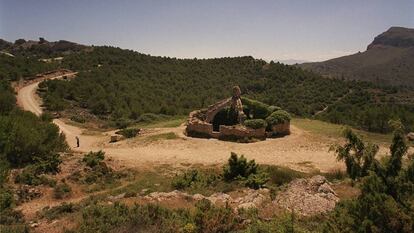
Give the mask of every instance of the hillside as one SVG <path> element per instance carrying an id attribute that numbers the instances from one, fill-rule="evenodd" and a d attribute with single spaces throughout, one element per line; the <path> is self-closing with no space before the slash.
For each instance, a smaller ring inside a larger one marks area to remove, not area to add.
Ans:
<path id="1" fill-rule="evenodd" d="M 39 38 L 39 41 L 20 39 L 17 40 L 13 43 L 0 39 L 0 51 L 9 53 L 15 55 L 29 56 L 33 56 L 39 58 L 46 58 L 62 56 L 68 55 L 75 52 L 78 52 L 92 48 L 87 46 L 64 40 L 62 40 L 51 42 L 48 41 L 43 38 Z"/>
<path id="2" fill-rule="evenodd" d="M 270 63 L 251 57 L 219 58 L 213 59 L 181 59 L 149 56 L 132 51 L 109 47 L 95 47 L 93 51 L 73 54 L 66 57 L 60 65 L 66 68 L 80 72 L 77 78 L 69 82 L 63 81 L 49 81 L 41 84 L 45 106 L 53 111 L 65 111 L 77 119 L 79 114 L 75 109 L 86 109 L 92 114 L 112 124 L 120 125 L 137 122 L 148 117 L 147 113 L 163 115 L 185 115 L 195 109 L 205 107 L 228 96 L 232 86 L 237 85 L 241 87 L 243 95 L 285 109 L 296 116 L 309 117 L 317 116 L 321 120 L 347 124 L 372 131 L 388 132 L 388 120 L 400 118 L 409 130 L 414 122 L 413 93 L 402 89 L 378 89 L 367 83 L 359 83 L 333 80 L 324 78 L 314 73 L 305 71 L 299 68 L 278 63 Z"/>
<path id="3" fill-rule="evenodd" d="M 299 117 L 315 117 L 321 120 L 344 124 L 375 132 L 386 132 L 390 130 L 387 123 L 390 119 L 400 118 L 409 131 L 414 127 L 414 92 L 403 88 L 379 88 L 367 83 L 332 80 L 294 66 L 265 61 L 248 56 L 243 57 L 206 59 L 181 59 L 146 55 L 134 51 L 111 47 L 102 46 L 84 49 L 76 52 L 71 49 L 61 54 L 62 60 L 39 60 L 43 50 L 31 49 L 16 53 L 12 56 L 0 53 L 0 79 L 14 81 L 24 78 L 33 78 L 35 74 L 60 68 L 65 68 L 79 72 L 78 77 L 69 82 L 56 80 L 41 83 L 41 93 L 46 108 L 52 111 L 60 111 L 66 117 L 82 122 L 97 119 L 100 125 L 119 127 L 147 120 L 179 115 L 187 115 L 190 111 L 207 106 L 228 96 L 233 85 L 239 85 L 244 96 L 256 99 L 270 105 L 276 105 Z"/>
<path id="4" fill-rule="evenodd" d="M 391 27 L 390 29 L 376 37 L 372 43 L 368 46 L 366 51 L 342 57 L 337 58 L 322 62 L 308 63 L 298 65 L 305 69 L 314 71 L 326 77 L 352 80 L 367 81 L 383 86 L 387 85 L 398 86 L 402 85 L 414 87 L 414 53 L 414 29 L 398 27 Z"/>

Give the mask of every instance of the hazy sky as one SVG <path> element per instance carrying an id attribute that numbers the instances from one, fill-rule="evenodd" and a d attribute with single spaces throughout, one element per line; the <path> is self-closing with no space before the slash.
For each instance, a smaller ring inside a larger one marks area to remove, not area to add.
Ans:
<path id="1" fill-rule="evenodd" d="M 115 0 L 0 0 L 0 38 L 13 41 L 19 38 L 34 39 L 41 37 L 51 41 L 63 39 L 85 44 L 117 46 L 155 55 L 197 58 L 249 55 L 267 60 L 278 59 L 323 60 L 364 50 L 375 36 L 393 26 L 401 26 L 414 28 L 414 0 L 287 0 L 283 1 L 257 0 L 146 0 L 139 1 Z"/>

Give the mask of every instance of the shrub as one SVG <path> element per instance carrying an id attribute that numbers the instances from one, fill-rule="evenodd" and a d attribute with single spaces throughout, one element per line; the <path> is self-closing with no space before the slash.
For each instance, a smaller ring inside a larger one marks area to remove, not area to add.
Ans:
<path id="1" fill-rule="evenodd" d="M 283 110 L 278 110 L 269 115 L 266 119 L 266 123 L 267 121 L 268 126 L 271 126 L 288 122 L 290 122 L 291 118 L 290 114 L 287 112 Z"/>
<path id="2" fill-rule="evenodd" d="M 53 220 L 58 218 L 64 214 L 71 213 L 75 212 L 75 211 L 79 210 L 79 206 L 74 205 L 73 203 L 69 203 L 63 202 L 61 205 L 50 208 L 46 208 L 42 210 L 41 215 L 41 216 L 46 218 L 49 220 Z"/>
<path id="3" fill-rule="evenodd" d="M 246 115 L 250 118 L 257 119 L 265 119 L 270 113 L 268 107 L 269 109 L 269 106 L 261 102 L 244 97 L 241 97 L 242 103 L 244 107 L 244 111 Z"/>
<path id="4" fill-rule="evenodd" d="M 54 189 L 54 198 L 58 199 L 62 199 L 62 198 L 70 196 L 70 195 L 72 191 L 71 187 L 67 184 L 66 183 L 62 183 L 57 185 L 56 185 Z"/>
<path id="5" fill-rule="evenodd" d="M 269 114 L 270 113 L 272 113 L 278 110 L 282 110 L 283 109 L 277 106 L 272 106 L 274 105 L 268 107 Z"/>
<path id="6" fill-rule="evenodd" d="M 247 180 L 245 181 L 245 185 L 250 188 L 255 189 L 259 189 L 264 187 L 265 185 L 269 180 L 268 174 L 263 172 L 256 174 L 252 174 L 248 176 Z"/>
<path id="7" fill-rule="evenodd" d="M 115 133 L 118 134 L 122 135 L 126 138 L 131 138 L 136 137 L 140 130 L 141 129 L 135 128 L 127 128 L 120 130 Z"/>
<path id="8" fill-rule="evenodd" d="M 217 180 L 218 177 L 210 172 L 207 174 L 203 172 L 196 170 L 189 170 L 180 175 L 175 176 L 172 182 L 172 186 L 177 189 L 183 189 L 191 187 L 191 186 L 204 187 L 210 186 L 213 182 Z"/>
<path id="9" fill-rule="evenodd" d="M 362 139 L 351 130 L 346 128 L 343 133 L 344 137 L 349 141 L 343 146 L 336 146 L 335 150 L 338 160 L 344 160 L 347 168 L 347 172 L 351 179 L 354 179 L 368 175 L 368 171 L 371 169 L 376 169 L 373 167 L 379 167 L 379 162 L 374 158 L 380 148 L 376 145 L 370 144 L 365 145 Z"/>
<path id="10" fill-rule="evenodd" d="M 229 158 L 228 163 L 223 169 L 223 175 L 225 180 L 229 181 L 240 178 L 248 178 L 248 176 L 252 174 L 256 174 L 257 172 L 258 165 L 256 164 L 254 160 L 247 161 L 245 157 L 242 154 L 239 158 L 236 153 L 232 152 L 231 153 L 231 157 Z"/>
<path id="11" fill-rule="evenodd" d="M 29 164 L 36 164 L 41 163 L 41 167 L 45 170 L 42 172 L 58 172 L 60 161 L 58 153 L 67 149 L 67 146 L 64 135 L 60 133 L 57 126 L 49 122 L 43 121 L 31 113 L 18 110 L 15 110 L 7 116 L 0 116 L 0 142 L 5 142 L 0 144 L 0 154 L 6 158 L 12 167 L 23 167 Z"/>
<path id="12" fill-rule="evenodd" d="M 93 152 L 92 151 L 85 155 L 84 156 L 82 161 L 86 163 L 86 165 L 92 168 L 93 167 L 97 165 L 102 161 L 103 161 L 105 157 L 105 153 L 103 151 Z"/>
<path id="13" fill-rule="evenodd" d="M 80 115 L 75 115 L 73 116 L 69 119 L 75 122 L 81 123 L 85 123 L 86 121 L 85 117 L 84 117 Z"/>
<path id="14" fill-rule="evenodd" d="M 253 119 L 249 120 L 245 120 L 244 125 L 247 127 L 254 129 L 266 128 L 267 126 L 267 124 L 265 120 L 261 119 Z"/>

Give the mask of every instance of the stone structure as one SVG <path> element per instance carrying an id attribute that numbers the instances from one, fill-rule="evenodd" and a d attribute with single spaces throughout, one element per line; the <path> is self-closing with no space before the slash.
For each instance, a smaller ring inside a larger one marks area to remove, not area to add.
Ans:
<path id="1" fill-rule="evenodd" d="M 243 107 L 241 99 L 241 89 L 236 85 L 233 89 L 233 96 L 229 98 L 220 101 L 212 105 L 205 109 L 197 110 L 190 113 L 186 128 L 186 133 L 188 136 L 205 138 L 215 138 L 225 140 L 242 140 L 254 138 L 263 140 L 267 137 L 271 137 L 275 135 L 285 135 L 290 134 L 290 122 L 288 122 L 278 125 L 273 126 L 270 132 L 266 132 L 265 128 L 256 129 L 248 128 L 243 124 L 246 117 L 245 113 L 243 111 Z M 213 124 L 216 114 L 227 107 L 230 107 L 237 115 L 237 123 L 233 125 L 219 125 L 219 131 L 214 131 Z"/>

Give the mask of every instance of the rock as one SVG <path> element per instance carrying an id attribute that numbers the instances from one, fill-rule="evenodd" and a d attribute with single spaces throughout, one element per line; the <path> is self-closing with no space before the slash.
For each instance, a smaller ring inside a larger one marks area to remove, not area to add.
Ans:
<path id="1" fill-rule="evenodd" d="M 194 194 L 192 197 L 193 200 L 199 201 L 206 198 L 204 195 L 200 194 Z"/>
<path id="2" fill-rule="evenodd" d="M 214 204 L 217 204 L 218 202 L 223 203 L 229 202 L 231 199 L 231 198 L 228 194 L 222 193 L 215 193 L 209 197 L 205 198 L 207 199 Z"/>
<path id="3" fill-rule="evenodd" d="M 182 198 L 187 199 L 191 199 L 192 197 L 192 196 L 186 193 L 176 190 L 175 190 L 171 192 L 155 192 L 151 193 L 144 197 L 146 199 L 152 201 L 160 201 L 173 199 Z"/>
<path id="4" fill-rule="evenodd" d="M 32 187 L 28 185 L 23 185 L 19 187 L 19 188 L 16 192 L 18 199 L 17 197 L 18 202 L 22 203 L 25 202 L 30 201 L 34 199 L 38 198 L 42 196 L 42 192 L 38 188 Z"/>
<path id="5" fill-rule="evenodd" d="M 113 202 L 124 198 L 126 193 L 124 193 L 114 196 L 109 196 L 108 199 L 109 200 Z"/>
<path id="6" fill-rule="evenodd" d="M 119 141 L 123 139 L 122 135 L 111 135 L 110 138 L 110 143 L 114 143 Z"/>
<path id="7" fill-rule="evenodd" d="M 333 190 L 329 184 L 326 183 L 322 184 L 320 187 L 319 185 L 318 192 L 320 193 L 324 193 L 326 194 L 330 193 L 335 194 L 334 190 Z"/>
<path id="8" fill-rule="evenodd" d="M 258 207 L 252 202 L 249 202 L 245 203 L 238 205 L 237 209 L 246 209 L 244 210 L 251 209 L 255 209 Z"/>
<path id="9" fill-rule="evenodd" d="M 336 204 L 339 200 L 336 194 L 325 177 L 319 175 L 308 179 L 297 179 L 291 182 L 288 186 L 286 190 L 278 194 L 274 202 L 276 204 L 286 209 L 290 210 L 294 210 L 297 214 L 305 216 L 310 216 L 325 213 L 334 209 Z"/>
<path id="10" fill-rule="evenodd" d="M 414 141 L 414 132 L 411 132 L 407 134 L 407 139 L 410 141 Z"/>
<path id="11" fill-rule="evenodd" d="M 35 228 L 39 226 L 40 224 L 36 222 L 32 223 L 30 225 L 31 228 Z"/>

